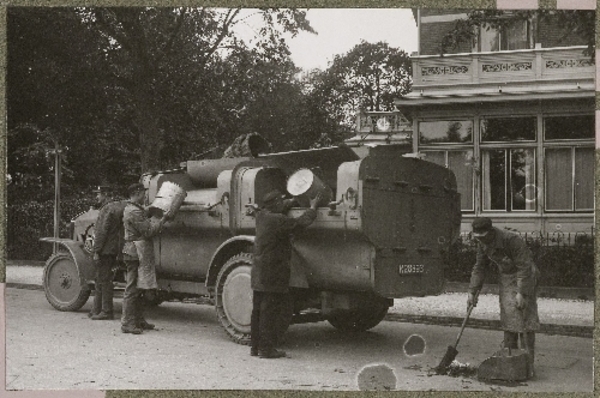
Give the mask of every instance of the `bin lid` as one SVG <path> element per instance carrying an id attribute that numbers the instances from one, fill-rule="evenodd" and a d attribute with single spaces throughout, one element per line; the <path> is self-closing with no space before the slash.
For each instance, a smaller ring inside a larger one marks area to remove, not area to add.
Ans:
<path id="1" fill-rule="evenodd" d="M 294 196 L 298 196 L 303 194 L 307 192 L 311 187 L 313 183 L 314 179 L 314 175 L 312 171 L 306 168 L 301 168 L 295 172 L 288 178 L 287 185 L 287 190 L 290 194 Z"/>

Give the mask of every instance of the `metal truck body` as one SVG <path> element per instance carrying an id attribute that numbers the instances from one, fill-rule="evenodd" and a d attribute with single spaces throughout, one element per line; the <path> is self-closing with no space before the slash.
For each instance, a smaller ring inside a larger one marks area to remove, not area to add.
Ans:
<path id="1" fill-rule="evenodd" d="M 319 208 L 316 220 L 307 228 L 294 236 L 290 287 L 289 320 L 280 326 L 282 333 L 291 323 L 326 319 L 335 327 L 346 330 L 367 330 L 381 322 L 394 298 L 440 294 L 444 281 L 444 253 L 460 231 L 460 206 L 455 177 L 450 170 L 412 156 L 407 147 L 390 145 L 371 149 L 369 155 L 361 159 L 347 147 L 338 147 L 264 155 L 254 158 L 231 158 L 184 162 L 179 170 L 144 175 L 141 180 L 148 189 L 148 202 L 152 202 L 161 185 L 166 181 L 177 183 L 188 192 L 179 210 L 155 240 L 159 297 L 166 299 L 190 296 L 207 296 L 213 300 L 222 325 L 234 340 L 246 343 L 249 337 L 252 294 L 250 282 L 255 221 L 253 212 L 263 196 L 275 188 L 285 192 L 287 178 L 298 168 L 311 168 L 332 191 L 334 200 L 328 205 Z M 84 291 L 88 283 L 89 267 L 70 249 L 71 254 Z M 45 278 L 45 283 L 58 291 L 62 283 L 52 282 L 57 276 Z M 289 215 L 296 216 L 305 211 L 301 207 L 290 210 Z M 53 268 L 50 259 L 46 268 Z"/>

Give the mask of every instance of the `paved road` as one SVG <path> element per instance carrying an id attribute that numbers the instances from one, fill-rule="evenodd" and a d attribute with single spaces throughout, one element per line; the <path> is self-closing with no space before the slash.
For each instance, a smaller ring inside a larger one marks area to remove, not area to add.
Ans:
<path id="1" fill-rule="evenodd" d="M 395 378 L 395 390 L 480 391 L 518 391 L 569 392 L 593 390 L 593 340 L 586 338 L 539 335 L 536 353 L 536 379 L 513 386 L 501 386 L 482 383 L 473 377 L 454 377 L 433 375 L 430 369 L 438 364 L 447 347 L 456 337 L 459 328 L 384 321 L 370 332 L 351 335 L 341 333 L 326 323 L 293 325 L 286 335 L 285 347 L 291 358 L 272 360 L 249 357 L 249 348 L 230 342 L 218 323 L 213 308 L 207 305 L 164 303 L 150 312 L 147 318 L 160 328 L 138 336 L 121 334 L 118 321 L 90 321 L 86 316 L 91 300 L 79 312 L 58 312 L 47 303 L 43 291 L 8 288 L 6 292 L 6 330 L 7 390 L 36 389 L 219 389 L 336 390 L 358 390 L 359 373 L 375 365 L 385 365 Z M 501 332 L 484 330 L 466 329 L 460 344 L 457 360 L 464 363 L 478 364 L 497 349 L 501 339 Z M 418 352 L 418 339 L 412 335 L 421 336 L 426 343 L 424 353 L 419 355 L 409 355 Z M 120 313 L 121 303 L 117 299 L 116 310 Z"/>

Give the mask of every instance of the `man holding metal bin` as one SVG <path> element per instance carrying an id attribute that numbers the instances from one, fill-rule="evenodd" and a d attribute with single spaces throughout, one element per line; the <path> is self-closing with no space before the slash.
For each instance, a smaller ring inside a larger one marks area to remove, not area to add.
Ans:
<path id="1" fill-rule="evenodd" d="M 130 198 L 124 211 L 123 220 L 125 235 L 125 242 L 123 250 L 123 258 L 127 267 L 126 286 L 123 301 L 123 312 L 121 322 L 121 329 L 123 333 L 141 334 L 144 329 L 149 330 L 154 329 L 154 325 L 147 322 L 143 315 L 143 294 L 148 294 L 157 288 L 154 259 L 153 237 L 160 233 L 163 225 L 171 214 L 165 211 L 160 219 L 155 217 L 149 218 L 146 210 L 143 206 L 145 198 L 145 189 L 142 184 L 137 183 L 129 186 L 128 190 Z"/>
<path id="2" fill-rule="evenodd" d="M 251 286 L 253 290 L 253 306 L 251 318 L 251 356 L 258 356 L 262 358 L 278 358 L 286 356 L 285 352 L 276 349 L 278 341 L 277 325 L 280 319 L 284 317 L 284 304 L 289 298 L 289 283 L 291 270 L 290 263 L 292 252 L 291 234 L 295 231 L 308 226 L 314 221 L 317 215 L 316 209 L 321 198 L 320 193 L 310 201 L 310 208 L 297 218 L 289 217 L 284 214 L 288 208 L 281 192 L 276 190 L 266 194 L 263 198 L 261 207 L 256 214 L 256 234 L 254 249 L 253 265 L 251 271 Z"/>

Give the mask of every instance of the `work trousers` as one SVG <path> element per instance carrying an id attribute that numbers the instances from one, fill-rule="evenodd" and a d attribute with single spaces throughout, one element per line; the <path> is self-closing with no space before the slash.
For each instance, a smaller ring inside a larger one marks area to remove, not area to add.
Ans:
<path id="1" fill-rule="evenodd" d="M 253 306 L 251 318 L 251 343 L 252 349 L 263 352 L 267 352 L 277 347 L 278 343 L 278 326 L 285 315 L 284 311 L 286 307 L 285 304 L 289 300 L 288 293 L 278 293 L 258 291 L 253 291 Z"/>
<path id="2" fill-rule="evenodd" d="M 525 341 L 526 343 L 527 349 L 531 359 L 531 363 L 533 363 L 535 351 L 535 332 L 529 331 L 524 333 L 520 333 L 508 331 L 504 331 L 504 346 L 507 348 L 516 349 L 520 348 L 525 349 Z M 521 347 L 519 347 L 519 338 L 521 341 Z M 524 341 L 523 339 L 527 339 Z"/>
<path id="3" fill-rule="evenodd" d="M 111 315 L 113 314 L 113 268 L 116 264 L 116 255 L 100 255 L 100 261 L 96 263 L 95 282 L 95 290 L 93 302 L 93 308 L 92 313 L 97 314 L 101 312 Z"/>
<path id="4" fill-rule="evenodd" d="M 123 300 L 123 311 L 121 321 L 122 326 L 131 327 L 139 326 L 144 321 L 143 310 L 143 290 L 137 287 L 138 279 L 138 275 L 139 261 L 130 260 L 125 262 L 127 268 L 126 279 L 126 285 Z"/>

